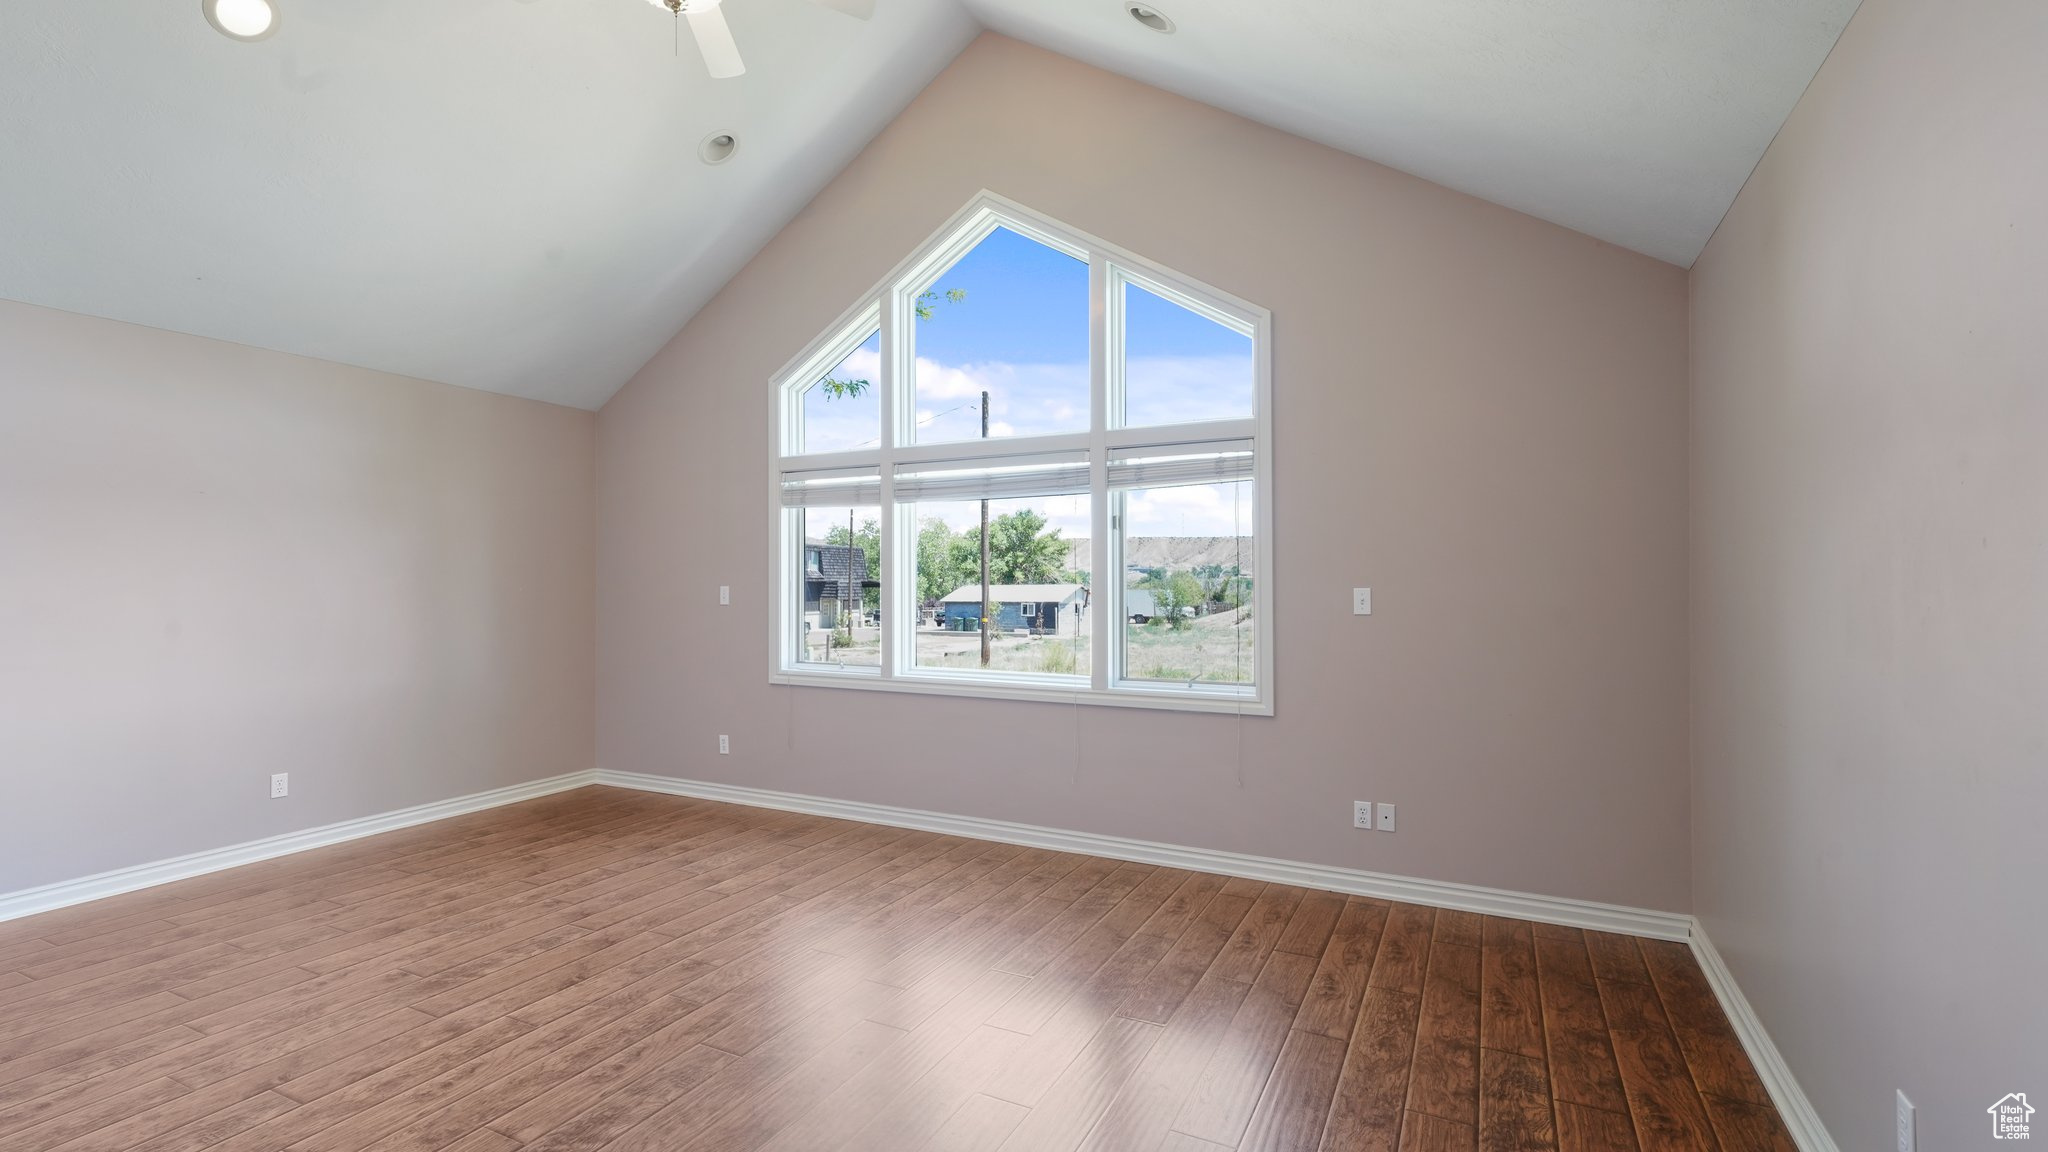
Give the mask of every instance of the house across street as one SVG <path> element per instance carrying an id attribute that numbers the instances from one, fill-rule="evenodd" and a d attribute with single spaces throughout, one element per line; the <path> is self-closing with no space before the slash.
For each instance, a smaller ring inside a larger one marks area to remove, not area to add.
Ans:
<path id="1" fill-rule="evenodd" d="M 996 585 L 989 588 L 989 600 L 997 606 L 993 629 L 1000 631 L 1028 630 L 1041 635 L 1068 636 L 1079 633 L 1088 593 L 1082 585 L 1071 583 L 1050 584 Z M 947 631 L 974 631 L 978 629 L 982 599 L 980 585 L 976 583 L 963 586 L 942 599 L 940 626 Z"/>

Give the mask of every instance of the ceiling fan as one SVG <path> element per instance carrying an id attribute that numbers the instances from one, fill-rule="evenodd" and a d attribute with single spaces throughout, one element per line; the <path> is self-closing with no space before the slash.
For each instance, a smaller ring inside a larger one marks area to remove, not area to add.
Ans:
<path id="1" fill-rule="evenodd" d="M 655 6 L 669 11 L 678 18 L 686 18 L 712 78 L 739 77 L 745 70 L 736 43 L 720 8 L 722 0 L 648 0 Z M 817 3 L 863 20 L 870 18 L 874 9 L 874 0 L 812 0 Z"/>

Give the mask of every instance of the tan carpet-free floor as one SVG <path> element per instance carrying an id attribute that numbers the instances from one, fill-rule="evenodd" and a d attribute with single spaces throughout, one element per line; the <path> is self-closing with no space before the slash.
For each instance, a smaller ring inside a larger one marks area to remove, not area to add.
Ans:
<path id="1" fill-rule="evenodd" d="M 555 1150 L 1213 1152 L 1217 1149 L 1791 1151 L 1793 1146 L 1685 946 L 911 831 L 603 788 L 589 788 L 0 924 L 0 1147 L 10 1152 L 413 1149 Z"/>

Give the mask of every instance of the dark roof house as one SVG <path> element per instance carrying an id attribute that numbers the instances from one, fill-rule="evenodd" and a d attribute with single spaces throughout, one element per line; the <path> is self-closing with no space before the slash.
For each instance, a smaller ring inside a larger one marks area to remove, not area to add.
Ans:
<path id="1" fill-rule="evenodd" d="M 824 582 L 830 585 L 829 595 L 844 586 L 850 560 L 853 568 L 853 579 L 860 587 L 879 587 L 879 581 L 871 580 L 865 552 L 858 545 L 834 544 L 820 539 L 810 538 L 805 540 L 805 576 L 807 585 L 813 582 Z"/>

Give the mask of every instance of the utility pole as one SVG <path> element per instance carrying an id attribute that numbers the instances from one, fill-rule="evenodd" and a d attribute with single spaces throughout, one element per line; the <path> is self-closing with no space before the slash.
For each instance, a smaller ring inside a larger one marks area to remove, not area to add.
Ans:
<path id="1" fill-rule="evenodd" d="M 980 558 L 981 632 L 980 657 L 981 666 L 987 669 L 991 660 L 991 634 L 994 612 L 990 599 L 990 572 L 989 501 L 985 498 L 980 501 Z M 980 395 L 981 419 L 981 438 L 987 440 L 989 432 L 989 393 L 983 390 Z"/>

